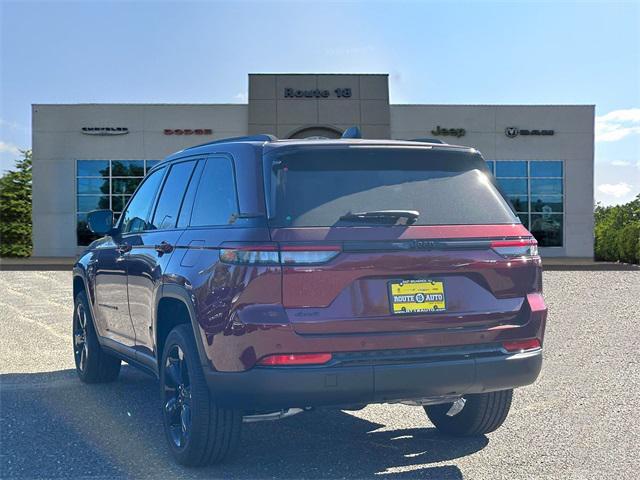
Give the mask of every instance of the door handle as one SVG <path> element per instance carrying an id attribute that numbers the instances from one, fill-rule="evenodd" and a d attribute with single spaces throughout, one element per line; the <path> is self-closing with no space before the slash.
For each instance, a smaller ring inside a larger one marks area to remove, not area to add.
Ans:
<path id="1" fill-rule="evenodd" d="M 171 253 L 173 250 L 173 246 L 165 241 L 162 241 L 161 243 L 155 246 L 155 250 L 160 254 L 164 254 Z"/>
<path id="2" fill-rule="evenodd" d="M 117 246 L 116 249 L 118 253 L 123 254 L 130 252 L 132 249 L 132 245 L 130 244 L 121 244 Z"/>

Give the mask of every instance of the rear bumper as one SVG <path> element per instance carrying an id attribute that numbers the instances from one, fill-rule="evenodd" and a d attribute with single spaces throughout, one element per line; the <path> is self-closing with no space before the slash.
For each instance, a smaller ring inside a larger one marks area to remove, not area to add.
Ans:
<path id="1" fill-rule="evenodd" d="M 449 358 L 439 357 L 435 360 L 406 363 L 355 365 L 342 365 L 315 367 L 257 367 L 244 372 L 218 372 L 207 370 L 205 374 L 209 386 L 219 402 L 227 406 L 249 409 L 277 409 L 293 407 L 351 405 L 393 402 L 431 397 L 454 396 L 514 388 L 534 383 L 541 369 L 542 361 L 542 349 L 534 351 L 515 354 L 498 353 L 489 355 L 453 355 Z"/>

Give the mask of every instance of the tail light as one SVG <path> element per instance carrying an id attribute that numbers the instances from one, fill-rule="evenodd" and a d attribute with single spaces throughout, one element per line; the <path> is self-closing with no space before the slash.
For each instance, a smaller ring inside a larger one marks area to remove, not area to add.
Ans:
<path id="1" fill-rule="evenodd" d="M 292 245 L 288 246 L 283 246 L 280 253 L 280 260 L 283 265 L 310 264 L 318 264 L 325 263 L 336 257 L 340 253 L 341 249 L 340 246 L 325 245 L 317 246 Z"/>
<path id="2" fill-rule="evenodd" d="M 537 241 L 532 238 L 527 239 L 503 240 L 491 241 L 490 248 L 500 255 L 506 258 L 529 257 L 533 257 L 538 256 L 538 248 Z"/>
<path id="3" fill-rule="evenodd" d="M 503 347 L 506 351 L 511 353 L 528 351 L 529 350 L 533 350 L 541 348 L 541 344 L 539 339 L 533 337 L 533 339 L 510 341 L 503 342 Z"/>
<path id="4" fill-rule="evenodd" d="M 256 244 L 254 245 L 244 245 L 238 246 L 232 245 L 226 246 L 220 250 L 220 260 L 225 263 L 238 264 L 277 265 L 310 265 L 327 263 L 341 253 L 341 247 L 337 245 L 284 245 L 280 249 L 274 244 Z"/>
<path id="5" fill-rule="evenodd" d="M 269 265 L 279 264 L 279 252 L 275 245 L 265 244 L 266 245 L 236 246 L 232 248 L 222 248 L 219 254 L 220 260 L 225 263 L 238 264 L 246 264 Z"/>
<path id="6" fill-rule="evenodd" d="M 258 363 L 259 365 L 266 366 L 280 366 L 303 365 L 316 365 L 325 364 L 332 359 L 332 353 L 314 353 L 312 354 L 282 354 L 272 355 L 262 358 Z"/>

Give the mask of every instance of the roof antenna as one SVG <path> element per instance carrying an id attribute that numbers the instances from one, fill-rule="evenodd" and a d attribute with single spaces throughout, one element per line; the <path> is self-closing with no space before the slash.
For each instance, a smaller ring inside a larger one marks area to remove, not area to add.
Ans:
<path id="1" fill-rule="evenodd" d="M 352 126 L 345 130 L 341 138 L 345 139 L 350 138 L 362 138 L 360 130 L 357 126 Z"/>

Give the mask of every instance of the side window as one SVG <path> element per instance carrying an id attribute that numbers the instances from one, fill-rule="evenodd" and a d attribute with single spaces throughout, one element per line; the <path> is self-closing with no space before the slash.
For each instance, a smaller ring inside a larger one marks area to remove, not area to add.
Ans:
<path id="1" fill-rule="evenodd" d="M 175 228 L 182 200 L 194 167 L 196 162 L 194 161 L 188 161 L 175 164 L 171 167 L 161 192 L 150 227 L 152 229 L 168 229 Z"/>
<path id="2" fill-rule="evenodd" d="M 147 229 L 147 222 L 150 210 L 166 169 L 162 168 L 152 173 L 145 179 L 140 187 L 133 197 L 122 216 L 121 225 L 121 229 L 122 233 L 133 233 L 142 231 Z"/>
<path id="3" fill-rule="evenodd" d="M 190 226 L 206 226 L 225 225 L 229 224 L 232 217 L 238 210 L 233 168 L 232 161 L 226 157 L 216 157 L 207 159 L 197 190 L 190 222 Z"/>
<path id="4" fill-rule="evenodd" d="M 194 200 L 198 186 L 200 177 L 205 164 L 205 160 L 200 160 L 197 164 L 192 175 L 188 188 L 182 203 L 177 224 L 178 228 L 186 228 L 189 224 L 193 207 Z"/>

